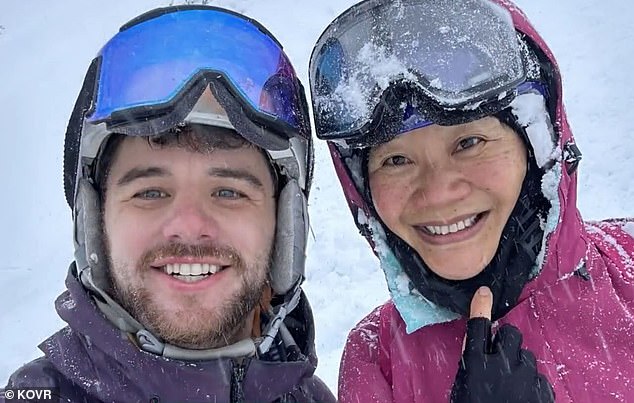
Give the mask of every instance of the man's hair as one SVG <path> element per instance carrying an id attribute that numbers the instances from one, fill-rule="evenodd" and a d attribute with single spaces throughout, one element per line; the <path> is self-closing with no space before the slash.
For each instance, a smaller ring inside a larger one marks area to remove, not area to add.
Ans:
<path id="1" fill-rule="evenodd" d="M 230 150 L 241 148 L 253 148 L 261 152 L 267 161 L 273 181 L 274 189 L 278 190 L 278 171 L 267 153 L 241 136 L 234 130 L 225 128 L 198 124 L 180 125 L 161 134 L 146 137 L 149 144 L 152 148 L 164 148 L 175 147 L 198 153 L 212 153 L 215 149 Z M 113 133 L 108 139 L 98 156 L 93 177 L 102 202 L 105 200 L 107 183 L 112 164 L 117 154 L 120 145 L 127 136 L 119 133 Z"/>

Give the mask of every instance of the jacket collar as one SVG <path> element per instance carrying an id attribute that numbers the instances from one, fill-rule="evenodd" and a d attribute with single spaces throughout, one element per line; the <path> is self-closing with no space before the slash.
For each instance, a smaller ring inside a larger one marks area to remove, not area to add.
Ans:
<path id="1" fill-rule="evenodd" d="M 236 371 L 246 369 L 243 390 L 248 401 L 272 401 L 300 384 L 302 379 L 313 374 L 315 367 L 307 357 L 295 362 L 270 362 L 253 359 L 220 358 L 203 361 L 182 361 L 163 357 L 140 350 L 135 344 L 129 334 L 114 327 L 104 316 L 70 270 L 66 281 L 67 289 L 56 301 L 57 312 L 69 325 L 42 343 L 39 347 L 62 375 L 84 390 L 86 394 L 97 397 L 100 401 L 147 401 L 156 395 L 162 401 L 213 401 L 214 397 L 220 401 L 228 401 L 231 391 L 232 377 Z"/>

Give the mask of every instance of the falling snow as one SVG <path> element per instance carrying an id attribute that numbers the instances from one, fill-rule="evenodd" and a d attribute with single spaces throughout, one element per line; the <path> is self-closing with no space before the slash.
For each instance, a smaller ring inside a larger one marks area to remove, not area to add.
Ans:
<path id="1" fill-rule="evenodd" d="M 0 326 L 3 330 L 0 348 L 0 383 L 22 364 L 42 354 L 35 346 L 64 325 L 53 308 L 53 302 L 63 289 L 66 270 L 73 257 L 70 211 L 64 200 L 61 178 L 63 134 L 86 68 L 99 47 L 127 20 L 150 8 L 169 4 L 173 0 L 110 0 L 107 7 L 96 0 L 69 0 L 62 3 L 43 0 L 1 0 L 0 5 L 0 25 L 8 28 L 0 33 L 0 59 L 11 63 L 0 63 L 0 118 L 6 130 L 0 150 L 0 178 L 4 191 L 0 211 L 2 227 L 0 242 L 3 261 L 0 265 L 0 303 L 4 308 Z M 633 3 L 620 0 L 517 0 L 557 55 L 564 77 L 564 94 L 568 116 L 583 156 L 579 170 L 578 203 L 585 219 L 632 216 L 634 166 L 631 156 L 634 145 L 634 120 L 630 119 L 634 96 L 634 80 L 629 76 L 634 69 L 634 56 L 627 51 L 634 40 Z M 336 390 L 340 357 L 348 331 L 370 311 L 389 297 L 384 275 L 375 256 L 355 227 L 335 176 L 327 149 L 322 142 L 316 142 L 316 175 L 310 201 L 312 235 L 308 251 L 306 291 L 314 309 L 319 366 L 316 373 Z M 213 4 L 248 13 L 269 28 L 283 44 L 307 87 L 307 66 L 313 43 L 332 18 L 353 4 L 355 0 L 326 0 L 314 2 L 243 0 L 215 0 Z M 551 190 L 551 200 L 558 200 L 557 187 L 560 173 L 552 172 L 552 182 L 542 188 Z M 634 224 L 626 224 L 623 229 L 634 236 Z M 546 227 L 553 228 L 556 222 L 547 222 Z"/>

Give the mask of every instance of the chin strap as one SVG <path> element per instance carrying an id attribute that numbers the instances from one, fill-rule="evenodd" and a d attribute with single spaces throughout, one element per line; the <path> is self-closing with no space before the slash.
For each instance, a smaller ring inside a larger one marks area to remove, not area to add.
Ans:
<path id="1" fill-rule="evenodd" d="M 168 358 L 190 361 L 193 360 L 209 360 L 223 358 L 229 358 L 250 357 L 255 355 L 256 351 L 256 347 L 254 342 L 251 338 L 245 339 L 231 345 L 220 348 L 200 350 L 187 349 L 161 342 L 160 340 L 149 331 L 143 329 L 138 331 L 135 335 L 141 349 L 148 352 Z"/>
<path id="2" fill-rule="evenodd" d="M 228 358 L 251 357 L 257 354 L 262 355 L 268 352 L 278 334 L 282 337 L 284 344 L 288 347 L 296 346 L 295 341 L 283 322 L 287 315 L 298 306 L 301 295 L 300 281 L 297 283 L 291 292 L 287 293 L 282 304 L 274 308 L 276 312 L 266 327 L 261 338 L 256 341 L 250 338 L 244 339 L 231 345 L 215 349 L 198 350 L 194 349 L 187 349 L 166 343 L 146 329 L 113 299 L 93 282 L 89 266 L 79 272 L 78 276 L 81 283 L 93 293 L 93 300 L 99 309 L 111 323 L 123 332 L 133 335 L 139 347 L 147 352 L 168 358 L 190 361 L 197 360 L 208 360 L 222 358 Z"/>
<path id="3" fill-rule="evenodd" d="M 300 300 L 301 292 L 300 282 L 297 282 L 292 292 L 288 292 L 285 297 L 284 301 L 277 310 L 277 312 L 268 324 L 263 333 L 263 338 L 258 347 L 258 353 L 261 355 L 266 353 L 270 348 L 276 336 L 282 327 L 282 333 L 283 339 L 286 345 L 295 345 L 294 341 L 285 327 L 283 322 L 287 315 L 296 308 Z"/>
<path id="4" fill-rule="evenodd" d="M 122 307 L 94 282 L 92 274 L 92 270 L 89 266 L 79 270 L 78 277 L 82 285 L 92 293 L 93 300 L 99 309 L 106 317 L 106 318 L 120 330 L 124 332 L 133 334 L 142 329 L 144 327 L 135 319 Z"/>

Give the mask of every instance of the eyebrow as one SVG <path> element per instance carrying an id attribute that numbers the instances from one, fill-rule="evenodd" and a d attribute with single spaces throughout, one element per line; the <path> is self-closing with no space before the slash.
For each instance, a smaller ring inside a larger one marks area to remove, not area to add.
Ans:
<path id="1" fill-rule="evenodd" d="M 211 176 L 241 180 L 247 182 L 257 189 L 262 189 L 264 186 L 261 180 L 257 177 L 251 173 L 247 171 L 242 169 L 222 168 L 210 168 L 207 173 Z"/>
<path id="2" fill-rule="evenodd" d="M 117 186 L 124 186 L 138 179 L 156 177 L 166 177 L 171 175 L 166 169 L 159 167 L 145 167 L 143 168 L 135 167 L 126 172 L 117 182 Z"/>
<path id="3" fill-rule="evenodd" d="M 257 177 L 251 173 L 243 169 L 221 168 L 214 167 L 208 170 L 208 175 L 223 178 L 235 179 L 244 181 L 256 188 L 260 189 L 264 187 L 262 181 Z M 140 179 L 156 177 L 164 177 L 171 176 L 171 174 L 167 169 L 159 167 L 145 167 L 143 168 L 135 167 L 126 172 L 117 182 L 117 186 L 124 186 L 136 180 Z"/>

